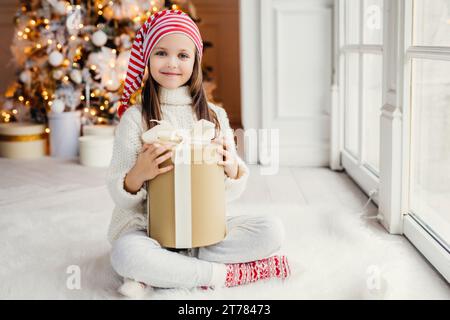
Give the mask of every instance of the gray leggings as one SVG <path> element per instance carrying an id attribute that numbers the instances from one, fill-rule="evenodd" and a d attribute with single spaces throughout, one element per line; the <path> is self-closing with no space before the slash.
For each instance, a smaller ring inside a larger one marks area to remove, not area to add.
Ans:
<path id="1" fill-rule="evenodd" d="M 213 277 L 213 265 L 229 263 L 242 263 L 261 259 L 269 256 L 279 249 L 284 238 L 284 230 L 281 220 L 276 217 L 264 215 L 227 216 L 227 237 L 219 243 L 213 245 L 180 252 L 173 252 L 161 247 L 157 241 L 147 236 L 145 231 L 141 230 L 126 233 L 113 242 L 110 259 L 113 269 L 121 276 L 145 283 L 150 286 L 164 288 L 173 288 L 177 287 L 190 288 L 206 285 L 210 285 Z"/>

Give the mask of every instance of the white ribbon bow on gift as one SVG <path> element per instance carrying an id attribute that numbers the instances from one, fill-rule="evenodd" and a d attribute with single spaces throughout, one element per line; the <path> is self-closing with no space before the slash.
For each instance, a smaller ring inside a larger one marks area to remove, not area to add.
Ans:
<path id="1" fill-rule="evenodd" d="M 214 138 L 215 132 L 215 124 L 207 120 L 202 119 L 195 122 L 191 130 L 185 129 L 176 129 L 168 120 L 149 120 L 159 124 L 145 132 L 142 136 L 143 141 L 146 143 L 152 143 L 160 141 L 185 142 L 202 142 L 200 143 L 210 142 Z"/>
<path id="2" fill-rule="evenodd" d="M 177 144 L 174 150 L 173 162 L 174 164 L 174 180 L 175 214 L 175 242 L 176 248 L 192 248 L 192 229 L 191 176 L 191 153 L 190 144 L 206 144 L 211 142 L 215 135 L 215 123 L 202 119 L 195 122 L 191 130 L 175 128 L 168 120 L 150 120 L 159 124 L 142 134 L 142 139 L 145 143 L 166 142 L 172 142 Z"/>

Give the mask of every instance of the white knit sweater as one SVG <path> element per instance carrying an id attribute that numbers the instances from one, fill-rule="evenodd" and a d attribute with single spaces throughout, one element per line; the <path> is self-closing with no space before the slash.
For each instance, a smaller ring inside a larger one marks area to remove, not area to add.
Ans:
<path id="1" fill-rule="evenodd" d="M 115 204 L 110 223 L 107 237 L 110 243 L 117 239 L 125 232 L 133 230 L 147 230 L 147 215 L 146 211 L 147 183 L 135 194 L 131 194 L 124 189 L 125 176 L 134 165 L 142 146 L 141 136 L 146 127 L 142 120 L 142 108 L 138 104 L 131 107 L 123 114 L 115 132 L 115 136 L 112 159 L 107 174 L 106 182 L 110 194 Z M 190 130 L 197 119 L 196 115 L 192 110 L 192 99 L 190 95 L 188 86 L 183 86 L 176 89 L 170 89 L 160 88 L 160 100 L 163 119 L 168 120 L 174 127 Z M 225 176 L 226 201 L 229 202 L 238 198 L 244 191 L 249 174 L 249 170 L 246 164 L 237 154 L 234 139 L 228 139 L 232 144 L 232 149 L 239 163 L 238 177 L 234 179 Z M 209 107 L 216 112 L 223 134 L 232 134 L 227 114 L 224 109 L 208 102 Z"/>

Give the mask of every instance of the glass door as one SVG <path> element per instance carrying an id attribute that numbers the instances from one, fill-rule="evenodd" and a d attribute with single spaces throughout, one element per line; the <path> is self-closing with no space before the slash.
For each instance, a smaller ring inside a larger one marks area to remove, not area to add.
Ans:
<path id="1" fill-rule="evenodd" d="M 340 49 L 343 63 L 342 69 L 343 81 L 343 87 L 341 93 L 343 97 L 344 121 L 344 134 L 342 156 L 342 164 L 347 172 L 366 194 L 370 195 L 379 188 L 380 125 L 382 102 L 383 56 L 383 24 L 384 0 L 343 0 L 341 7 L 341 14 L 340 19 L 344 21 L 342 34 L 344 39 L 343 44 Z M 378 204 L 378 196 L 375 192 L 374 202 Z"/>
<path id="2" fill-rule="evenodd" d="M 445 278 L 450 282 L 450 0 L 405 0 L 405 46 L 406 52 L 405 89 L 405 108 L 408 115 L 409 135 L 404 143 L 410 148 L 406 156 L 408 161 L 407 184 L 407 202 L 404 220 L 404 233 Z"/>
<path id="3" fill-rule="evenodd" d="M 450 122 L 450 61 L 443 61 L 423 59 L 412 59 L 411 96 L 411 132 L 410 187 L 409 207 L 412 214 L 430 229 L 445 248 L 450 252 Z"/>

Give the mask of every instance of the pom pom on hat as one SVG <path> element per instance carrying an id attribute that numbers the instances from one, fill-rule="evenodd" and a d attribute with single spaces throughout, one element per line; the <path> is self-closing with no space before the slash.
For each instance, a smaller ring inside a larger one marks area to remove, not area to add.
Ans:
<path id="1" fill-rule="evenodd" d="M 128 107 L 128 103 L 131 95 L 139 89 L 141 85 L 145 70 L 151 51 L 161 38 L 169 34 L 176 33 L 182 33 L 189 37 L 194 43 L 197 49 L 198 54 L 201 60 L 203 49 L 203 43 L 199 29 L 193 20 L 185 13 L 179 10 L 171 10 L 167 9 L 156 13 L 150 17 L 141 27 L 137 33 L 132 46 L 130 59 L 128 65 L 124 87 L 118 110 L 118 116 L 121 117 Z"/>

